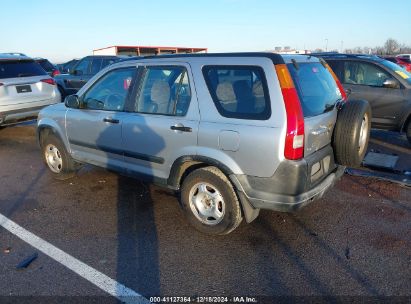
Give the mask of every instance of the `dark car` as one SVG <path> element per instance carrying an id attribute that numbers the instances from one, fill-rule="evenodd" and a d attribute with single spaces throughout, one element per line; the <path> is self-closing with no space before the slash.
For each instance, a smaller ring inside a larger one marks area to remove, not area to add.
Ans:
<path id="1" fill-rule="evenodd" d="M 96 74 L 105 67 L 119 60 L 123 57 L 115 56 L 86 56 L 77 62 L 77 64 L 71 69 L 69 74 L 62 74 L 58 75 L 55 79 L 57 83 L 59 89 L 62 96 L 62 100 L 64 100 L 65 96 L 75 94 L 90 78 Z"/>
<path id="2" fill-rule="evenodd" d="M 34 58 L 35 62 L 39 64 L 47 73 L 49 76 L 54 77 L 60 74 L 60 72 L 58 68 L 48 60 L 44 58 Z"/>
<path id="3" fill-rule="evenodd" d="M 409 142 L 411 142 L 411 74 L 401 67 L 394 63 L 377 56 L 367 55 L 358 55 L 334 53 L 319 53 L 311 55 L 323 58 L 332 68 L 340 80 L 350 99 L 362 99 L 366 100 L 370 103 L 372 110 L 372 127 L 382 129 L 395 131 L 406 132 Z"/>
<path id="4" fill-rule="evenodd" d="M 61 64 L 57 64 L 58 69 L 59 69 L 62 74 L 66 74 L 69 73 L 79 60 L 77 59 L 73 59 L 69 61 Z"/>

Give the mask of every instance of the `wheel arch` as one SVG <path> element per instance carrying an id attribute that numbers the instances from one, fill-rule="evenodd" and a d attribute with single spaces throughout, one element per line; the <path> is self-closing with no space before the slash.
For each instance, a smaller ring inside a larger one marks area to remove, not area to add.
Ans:
<path id="1" fill-rule="evenodd" d="M 197 169 L 209 166 L 213 166 L 217 168 L 225 174 L 232 184 L 240 202 L 242 212 L 248 224 L 249 223 L 256 219 L 259 214 L 260 209 L 254 208 L 244 194 L 242 189 L 237 182 L 235 178 L 233 180 L 234 172 L 229 167 L 220 161 L 213 158 L 197 155 L 190 155 L 186 156 L 183 156 L 177 159 L 173 164 L 171 168 L 169 177 L 167 181 L 169 187 L 175 190 L 180 190 L 182 183 L 187 175 Z"/>
<path id="2" fill-rule="evenodd" d="M 65 147 L 67 151 L 70 151 L 68 143 L 65 136 L 64 135 L 58 126 L 56 125 L 51 124 L 47 123 L 43 123 L 40 121 L 37 128 L 36 135 L 37 142 L 40 147 L 42 146 L 42 141 L 44 137 L 42 136 L 47 136 L 50 134 L 52 134 L 59 138 Z"/>

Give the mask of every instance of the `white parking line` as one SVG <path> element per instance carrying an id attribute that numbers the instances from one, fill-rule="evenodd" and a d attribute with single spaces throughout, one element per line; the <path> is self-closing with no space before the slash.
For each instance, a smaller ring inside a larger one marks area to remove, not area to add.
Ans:
<path id="1" fill-rule="evenodd" d="M 109 294 L 126 303 L 149 303 L 148 300 L 133 290 L 123 285 L 77 259 L 30 232 L 25 229 L 3 215 L 0 213 L 0 225 L 7 230 L 24 241 L 74 272 Z"/>

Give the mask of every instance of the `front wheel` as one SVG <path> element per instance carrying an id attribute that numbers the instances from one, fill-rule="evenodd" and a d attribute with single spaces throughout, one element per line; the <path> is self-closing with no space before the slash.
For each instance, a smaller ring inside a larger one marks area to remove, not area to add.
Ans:
<path id="1" fill-rule="evenodd" d="M 42 139 L 42 151 L 43 159 L 45 163 L 48 167 L 52 174 L 55 179 L 64 180 L 72 177 L 75 175 L 76 167 L 76 162 L 74 161 L 66 150 L 60 139 L 58 139 L 55 135 L 51 134 Z"/>
<path id="2" fill-rule="evenodd" d="M 196 170 L 192 172 L 184 179 L 180 194 L 180 198 L 183 210 L 190 223 L 198 230 L 204 233 L 221 235 L 228 234 L 238 227 L 242 220 L 242 214 L 239 201 L 232 185 L 226 176 L 216 167 L 204 167 Z"/>

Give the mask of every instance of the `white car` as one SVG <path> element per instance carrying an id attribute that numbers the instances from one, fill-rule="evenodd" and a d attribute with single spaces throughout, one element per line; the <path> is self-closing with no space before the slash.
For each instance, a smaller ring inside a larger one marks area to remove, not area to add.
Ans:
<path id="1" fill-rule="evenodd" d="M 15 54 L 0 54 L 0 126 L 10 125 L 21 121 L 33 119 L 37 117 L 38 113 L 43 107 L 61 102 L 61 97 L 54 80 L 32 59 L 26 56 Z"/>

